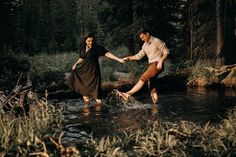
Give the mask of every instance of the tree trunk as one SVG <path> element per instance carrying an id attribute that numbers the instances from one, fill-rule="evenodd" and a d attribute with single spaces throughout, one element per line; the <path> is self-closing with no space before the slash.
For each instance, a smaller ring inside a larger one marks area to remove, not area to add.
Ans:
<path id="1" fill-rule="evenodd" d="M 223 38 L 222 27 L 221 12 L 221 0 L 216 0 L 216 52 L 215 50 L 216 54 L 216 63 L 217 65 L 221 65 L 222 63 L 222 57 L 221 59 L 222 54 L 221 53 L 223 45 Z"/>
<path id="2" fill-rule="evenodd" d="M 190 39 L 189 38 L 190 42 L 189 45 L 190 43 L 189 54 L 190 60 L 193 60 L 193 18 L 192 20 L 193 15 L 192 10 L 189 10 L 189 25 Z"/>

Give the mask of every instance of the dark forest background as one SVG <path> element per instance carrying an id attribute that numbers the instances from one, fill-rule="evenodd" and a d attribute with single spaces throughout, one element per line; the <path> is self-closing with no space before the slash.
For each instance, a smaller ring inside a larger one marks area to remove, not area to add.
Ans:
<path id="1" fill-rule="evenodd" d="M 196 60 L 210 58 L 223 58 L 226 63 L 230 64 L 235 63 L 236 58 L 235 47 L 235 23 L 236 19 L 235 12 L 235 0 L 88 0 L 41 0 L 37 1 L 33 0 L 1 0 L 0 9 L 0 49 L 2 54 L 9 49 L 17 53 L 25 53 L 31 55 L 39 54 L 43 52 L 50 54 L 73 51 L 77 50 L 81 39 L 85 32 L 91 32 L 95 33 L 98 42 L 112 49 L 122 45 L 128 47 L 130 53 L 136 53 L 140 45 L 139 41 L 136 35 L 137 30 L 143 27 L 149 27 L 151 33 L 166 42 L 172 53 L 171 57 L 174 58 L 173 62 L 178 62 L 184 59 Z"/>

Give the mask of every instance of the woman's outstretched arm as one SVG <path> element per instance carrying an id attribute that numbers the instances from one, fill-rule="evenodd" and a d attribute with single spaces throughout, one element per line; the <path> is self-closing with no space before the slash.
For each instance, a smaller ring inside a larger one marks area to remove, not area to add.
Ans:
<path id="1" fill-rule="evenodd" d="M 117 61 L 121 63 L 125 63 L 125 60 L 116 56 L 110 52 L 108 52 L 104 55 L 109 58 Z"/>

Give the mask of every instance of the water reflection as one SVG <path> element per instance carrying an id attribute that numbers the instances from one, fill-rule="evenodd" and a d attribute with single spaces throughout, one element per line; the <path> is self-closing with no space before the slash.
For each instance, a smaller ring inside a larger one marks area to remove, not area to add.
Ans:
<path id="1" fill-rule="evenodd" d="M 151 111 L 151 115 L 150 120 L 152 121 L 156 121 L 158 117 L 158 105 L 156 104 L 152 104 Z"/>
<path id="2" fill-rule="evenodd" d="M 232 88 L 228 88 L 224 90 L 224 95 L 228 96 L 229 97 L 236 97 L 236 90 Z"/>
<path id="3" fill-rule="evenodd" d="M 103 100 L 104 104 L 96 104 L 94 101 L 85 105 L 81 99 L 64 100 L 59 102 L 65 109 L 63 113 L 64 124 L 63 129 L 65 132 L 65 139 L 69 142 L 75 142 L 77 137 L 83 138 L 84 137 L 101 137 L 105 135 L 111 135 L 124 132 L 122 131 L 133 131 L 145 127 L 148 121 L 165 120 L 176 122 L 174 121 L 185 120 L 204 124 L 209 121 L 212 123 L 218 123 L 225 115 L 226 111 L 236 105 L 236 97 L 235 90 L 215 90 L 203 88 L 189 89 L 182 91 L 160 91 L 158 104 L 150 104 L 149 94 L 145 93 L 135 96 L 131 103 L 124 105 L 113 97 L 109 97 L 105 100 Z"/>
<path id="4" fill-rule="evenodd" d="M 96 115 L 101 115 L 102 104 L 100 103 L 96 103 L 95 106 Z"/>

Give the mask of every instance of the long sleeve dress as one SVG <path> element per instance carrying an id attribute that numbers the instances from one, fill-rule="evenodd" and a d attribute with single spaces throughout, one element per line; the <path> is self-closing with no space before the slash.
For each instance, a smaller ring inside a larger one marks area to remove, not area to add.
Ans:
<path id="1" fill-rule="evenodd" d="M 84 59 L 86 61 L 80 66 L 81 67 L 74 69 L 68 78 L 65 83 L 76 92 L 83 96 L 88 96 L 91 98 L 100 99 L 101 97 L 101 77 L 100 68 L 98 60 L 100 56 L 104 56 L 108 51 L 102 46 L 98 45 L 94 45 L 93 47 L 86 52 L 86 50 L 83 50 L 80 55 L 80 58 Z"/>

